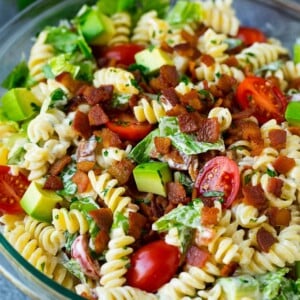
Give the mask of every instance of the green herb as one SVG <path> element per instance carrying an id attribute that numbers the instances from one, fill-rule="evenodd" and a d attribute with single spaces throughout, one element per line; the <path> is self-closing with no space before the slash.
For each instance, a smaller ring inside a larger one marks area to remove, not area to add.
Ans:
<path id="1" fill-rule="evenodd" d="M 50 99 L 51 99 L 49 106 L 51 108 L 52 108 L 65 105 L 67 104 L 67 96 L 64 91 L 60 88 L 55 89 L 50 95 Z"/>
<path id="2" fill-rule="evenodd" d="M 277 176 L 277 172 L 274 170 L 267 168 L 267 174 L 271 177 L 276 177 Z"/>
<path id="3" fill-rule="evenodd" d="M 72 274 L 79 279 L 82 283 L 86 283 L 86 278 L 82 270 L 82 268 L 80 264 L 74 259 L 70 259 L 70 260 L 64 263 L 63 264 L 64 267 Z"/>
<path id="4" fill-rule="evenodd" d="M 77 237 L 78 235 L 78 233 L 76 233 L 72 234 L 67 231 L 64 232 L 65 240 L 66 240 L 65 245 L 66 251 L 71 252 L 71 248 L 73 243 Z M 57 215 L 56 215 L 57 217 L 59 216 Z"/>
<path id="5" fill-rule="evenodd" d="M 124 233 L 128 233 L 129 226 L 129 222 L 128 217 L 124 216 L 121 212 L 116 212 L 114 216 L 114 220 L 112 225 L 112 229 L 121 228 L 123 229 Z"/>

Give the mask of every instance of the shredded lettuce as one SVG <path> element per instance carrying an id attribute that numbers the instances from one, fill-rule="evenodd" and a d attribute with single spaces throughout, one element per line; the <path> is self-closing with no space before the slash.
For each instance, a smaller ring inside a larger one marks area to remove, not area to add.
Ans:
<path id="1" fill-rule="evenodd" d="M 80 264 L 76 260 L 72 259 L 69 260 L 62 264 L 69 272 L 79 279 L 82 283 L 86 283 L 86 278 L 83 272 Z"/>
<path id="2" fill-rule="evenodd" d="M 116 212 L 114 216 L 114 220 L 112 225 L 112 229 L 121 228 L 123 229 L 124 233 L 128 233 L 129 226 L 129 222 L 128 217 L 124 216 L 122 213 L 118 212 Z"/>
<path id="3" fill-rule="evenodd" d="M 115 1 L 107 0 L 98 0 L 97 3 L 97 7 L 99 11 L 105 14 L 110 15 L 114 14 L 114 13 L 126 11 L 131 12 L 133 12 L 136 7 L 136 0 L 113 0 Z"/>
<path id="4" fill-rule="evenodd" d="M 77 186 L 72 180 L 72 178 L 76 171 L 76 165 L 74 162 L 65 167 L 60 176 L 62 180 L 64 187 L 63 189 L 58 191 L 58 194 L 64 197 L 70 197 L 75 195 L 77 191 Z"/>

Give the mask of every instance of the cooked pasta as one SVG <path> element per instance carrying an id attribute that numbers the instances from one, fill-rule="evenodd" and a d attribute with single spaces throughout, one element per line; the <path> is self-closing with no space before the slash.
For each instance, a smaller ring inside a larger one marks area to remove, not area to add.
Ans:
<path id="1" fill-rule="evenodd" d="M 131 29 L 131 18 L 129 14 L 124 12 L 118 12 L 111 16 L 114 25 L 115 31 L 115 33 L 111 40 L 109 41 L 109 45 L 115 45 L 128 43 Z"/>

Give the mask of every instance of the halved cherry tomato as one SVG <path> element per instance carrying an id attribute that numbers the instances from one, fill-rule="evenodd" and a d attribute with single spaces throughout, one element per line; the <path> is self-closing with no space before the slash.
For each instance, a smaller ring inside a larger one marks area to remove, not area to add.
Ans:
<path id="1" fill-rule="evenodd" d="M 152 129 L 152 125 L 146 122 L 141 123 L 137 121 L 134 117 L 128 114 L 123 113 L 114 118 L 110 121 L 106 123 L 106 126 L 111 130 L 119 135 L 121 139 L 129 140 L 134 141 L 138 141 L 145 137 Z"/>
<path id="2" fill-rule="evenodd" d="M 259 43 L 266 42 L 267 39 L 264 33 L 258 29 L 253 27 L 250 27 L 240 26 L 236 37 L 243 41 L 243 43 L 247 46 L 249 46 L 256 42 L 261 42 Z"/>
<path id="3" fill-rule="evenodd" d="M 236 197 L 238 193 L 240 185 L 240 181 L 239 170 L 237 164 L 232 160 L 227 157 L 223 156 L 218 156 L 208 161 L 200 171 L 196 180 L 195 185 L 198 192 L 199 197 L 206 195 L 209 193 L 213 194 L 213 192 L 223 192 L 223 206 L 226 208 L 230 207 L 230 206 Z"/>
<path id="4" fill-rule="evenodd" d="M 242 109 L 254 108 L 254 112 L 253 114 L 258 120 L 260 124 L 264 123 L 269 120 L 274 118 L 279 122 L 284 121 L 284 115 L 287 105 L 287 100 L 283 93 L 273 83 L 262 78 L 258 77 L 250 76 L 252 77 L 246 77 L 239 85 L 236 92 L 237 100 Z"/>
<path id="5" fill-rule="evenodd" d="M 134 63 L 135 62 L 135 58 L 134 57 L 136 53 L 144 49 L 144 47 L 140 45 L 129 43 L 128 44 L 124 44 L 112 46 L 109 47 L 104 50 L 104 57 L 108 58 L 109 59 L 113 59 L 116 63 L 125 65 L 127 66 Z"/>
<path id="6" fill-rule="evenodd" d="M 179 250 L 176 246 L 170 245 L 161 240 L 152 242 L 144 246 L 138 250 L 132 255 L 130 267 L 127 272 L 127 283 L 131 286 L 150 292 L 156 292 L 161 286 L 169 281 L 175 274 L 179 265 L 180 258 L 180 254 Z"/>
<path id="7" fill-rule="evenodd" d="M 16 176 L 13 176 L 10 172 L 10 168 L 6 166 L 0 166 L 0 213 L 17 214 L 23 212 L 23 210 L 19 202 L 21 198 L 25 192 L 29 184 L 27 177 L 20 173 Z"/>

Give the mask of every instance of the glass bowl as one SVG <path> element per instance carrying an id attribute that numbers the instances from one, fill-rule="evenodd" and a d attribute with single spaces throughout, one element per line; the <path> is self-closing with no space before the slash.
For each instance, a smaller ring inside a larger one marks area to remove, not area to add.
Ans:
<path id="1" fill-rule="evenodd" d="M 45 0 L 36 2 L 9 22 L 0 32 L 0 60 L 1 64 L 0 73 L 0 82 L 2 82 L 16 64 L 20 62 L 24 57 L 28 58 L 29 50 L 32 45 L 32 38 L 46 25 L 52 25 L 57 24 L 58 20 L 73 17 L 84 2 L 90 4 L 96 1 L 76 0 Z M 292 47 L 297 37 L 300 37 L 300 2 L 294 4 L 290 1 L 278 0 L 266 0 L 262 1 L 244 0 L 236 0 L 233 5 L 242 24 L 248 26 L 258 27 L 268 35 L 282 41 L 283 45 L 287 47 L 292 55 Z M 53 281 L 38 271 L 19 254 L 6 240 L 0 232 L 0 273 L 14 283 L 20 290 L 34 299 L 84 299 Z M 0 96 L 4 93 L 4 89 L 0 88 Z"/>

